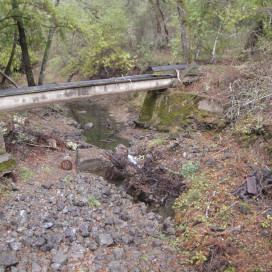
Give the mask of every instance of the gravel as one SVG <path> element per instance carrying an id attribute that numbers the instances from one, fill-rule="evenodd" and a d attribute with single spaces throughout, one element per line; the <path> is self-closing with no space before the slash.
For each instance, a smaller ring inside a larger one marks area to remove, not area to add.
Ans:
<path id="1" fill-rule="evenodd" d="M 150 266 L 156 271 L 183 271 L 184 267 L 178 263 L 178 257 L 172 255 L 171 247 L 164 241 L 159 238 L 162 233 L 173 235 L 175 230 L 173 222 L 169 218 L 163 221 L 157 214 L 149 213 L 144 203 L 134 203 L 129 195 L 113 184 L 108 184 L 103 178 L 90 174 L 79 174 L 64 183 L 61 178 L 53 183 L 39 184 L 24 184 L 25 188 L 10 197 L 0 201 L 0 267 L 9 267 L 10 271 L 85 271 L 87 267 L 90 271 L 150 271 Z M 177 270 L 171 268 L 174 262 Z"/>

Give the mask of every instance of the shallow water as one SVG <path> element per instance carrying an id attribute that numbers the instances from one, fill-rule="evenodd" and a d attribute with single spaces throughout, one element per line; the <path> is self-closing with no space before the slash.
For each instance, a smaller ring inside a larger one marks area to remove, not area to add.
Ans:
<path id="1" fill-rule="evenodd" d="M 114 150 L 118 144 L 122 144 L 129 148 L 129 140 L 124 138 L 118 137 L 117 133 L 123 128 L 124 124 L 113 119 L 110 115 L 107 108 L 100 105 L 89 100 L 70 103 L 68 105 L 70 112 L 69 116 L 74 119 L 84 128 L 85 125 L 90 122 L 93 123 L 93 128 L 89 130 L 85 130 L 84 134 L 86 142 L 100 148 Z"/>

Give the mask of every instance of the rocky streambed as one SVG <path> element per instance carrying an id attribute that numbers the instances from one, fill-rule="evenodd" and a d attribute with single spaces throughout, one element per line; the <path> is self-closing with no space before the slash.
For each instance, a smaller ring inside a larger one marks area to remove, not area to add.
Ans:
<path id="1" fill-rule="evenodd" d="M 96 271 L 195 271 L 179 263 L 179 256 L 171 242 L 175 240 L 175 227 L 171 219 L 148 211 L 146 204 L 142 202 L 135 203 L 134 199 L 119 187 L 105 181 L 102 177 L 89 173 L 77 172 L 75 167 L 76 153 L 71 142 L 85 148 L 82 132 L 76 124 L 64 116 L 62 112 L 46 108 L 29 111 L 23 119 L 28 122 L 13 124 L 14 120 L 10 122 L 10 114 L 6 121 L 9 132 L 5 137 L 8 151 L 13 154 L 17 162 L 17 168 L 14 172 L 14 182 L 10 189 L 1 185 L 0 210 L 0 271 Z M 68 155 L 71 159 L 74 167 L 68 171 L 60 168 L 63 157 Z M 30 137 L 30 133 L 34 133 L 36 137 Z"/>
<path id="2" fill-rule="evenodd" d="M 77 175 L 72 178 L 55 180 L 42 184 L 29 182 L 25 185 L 23 192 L 18 192 L 1 204 L 0 218 L 1 222 L 0 252 L 0 265 L 3 271 L 122 271 L 187 271 L 179 264 L 173 248 L 169 246 L 165 239 L 174 239 L 174 226 L 169 218 L 163 220 L 161 216 L 153 213 L 148 213 L 144 203 L 133 203 L 132 197 L 121 191 L 114 185 L 108 183 L 100 177 L 92 175 Z"/>

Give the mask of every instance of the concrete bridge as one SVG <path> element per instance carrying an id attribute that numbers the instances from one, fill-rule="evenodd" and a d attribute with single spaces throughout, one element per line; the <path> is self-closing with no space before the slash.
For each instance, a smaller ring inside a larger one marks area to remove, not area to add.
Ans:
<path id="1" fill-rule="evenodd" d="M 152 67 L 153 71 L 157 72 L 173 70 L 176 71 L 172 74 L 151 74 L 132 76 L 120 77 L 108 79 L 87 81 L 68 83 L 54 84 L 39 86 L 4 90 L 0 90 L 0 112 L 3 112 L 47 105 L 57 103 L 80 100 L 86 99 L 95 96 L 131 92 L 135 92 L 165 89 L 169 88 L 173 86 L 187 75 L 190 70 L 194 68 L 196 64 L 194 62 L 188 65 L 180 65 L 164 66 Z M 4 173 L 1 169 L 2 165 L 13 160 L 10 154 L 7 154 L 1 129 L 0 130 L 0 176 Z M 181 75 L 180 70 L 184 70 Z"/>
<path id="2" fill-rule="evenodd" d="M 169 74 L 163 75 L 146 74 L 144 75 L 121 77 L 109 79 L 86 81 L 67 83 L 55 84 L 31 87 L 15 89 L 0 90 L 0 112 L 42 106 L 49 104 L 59 103 L 63 102 L 81 100 L 96 96 L 138 91 L 147 91 L 152 90 L 165 89 L 173 86 L 174 82 L 177 81 L 177 76 Z"/>

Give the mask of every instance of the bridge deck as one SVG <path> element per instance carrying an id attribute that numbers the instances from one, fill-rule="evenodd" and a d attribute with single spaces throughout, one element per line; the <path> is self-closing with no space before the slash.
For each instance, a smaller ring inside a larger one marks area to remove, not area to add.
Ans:
<path id="1" fill-rule="evenodd" d="M 54 103 L 60 103 L 62 102 L 80 100 L 94 96 L 137 91 L 143 91 L 163 89 L 171 87 L 176 78 L 176 76 L 168 74 L 166 75 L 158 75 L 146 74 L 148 75 L 143 75 L 120 77 L 108 79 L 85 81 L 68 83 L 54 84 L 6 90 L 0 90 L 0 111 L 4 111 L 41 106 Z"/>

